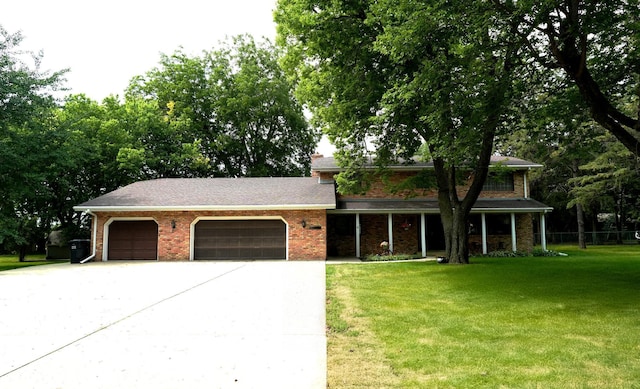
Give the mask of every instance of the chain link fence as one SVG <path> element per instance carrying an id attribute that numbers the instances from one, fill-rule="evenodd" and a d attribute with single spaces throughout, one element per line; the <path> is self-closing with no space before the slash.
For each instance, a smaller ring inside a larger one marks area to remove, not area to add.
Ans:
<path id="1" fill-rule="evenodd" d="M 587 244 L 598 245 L 617 244 L 617 236 L 618 232 L 614 231 L 600 231 L 596 232 L 585 232 L 585 239 Z M 546 235 L 547 244 L 578 243 L 578 232 L 548 232 Z M 640 240 L 636 239 L 635 235 L 635 231 L 624 231 L 620 233 L 621 235 L 623 244 L 636 244 L 640 243 Z M 540 234 L 536 232 L 535 237 L 536 244 L 540 244 Z"/>

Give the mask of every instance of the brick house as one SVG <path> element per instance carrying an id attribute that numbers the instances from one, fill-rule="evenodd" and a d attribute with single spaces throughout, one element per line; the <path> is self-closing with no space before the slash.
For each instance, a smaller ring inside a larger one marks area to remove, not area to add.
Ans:
<path id="1" fill-rule="evenodd" d="M 388 241 L 393 252 L 426 254 L 445 249 L 435 190 L 425 191 L 408 199 L 405 193 L 388 194 L 381 181 L 375 181 L 365 196 L 344 196 L 336 193 L 333 177 L 340 171 L 333 159 L 315 155 L 312 164 L 312 177 L 280 178 L 243 178 L 161 179 L 137 182 L 81 204 L 73 209 L 92 215 L 91 254 L 86 260 L 148 259 L 161 261 L 211 259 L 259 259 L 322 260 L 334 256 L 362 256 L 379 252 L 379 242 Z M 527 171 L 540 165 L 517 159 L 495 157 L 494 161 L 508 170 L 499 181 L 489 179 L 471 214 L 470 245 L 473 251 L 485 252 L 499 249 L 529 251 L 533 248 L 534 218 L 540 223 L 539 231 L 544 231 L 544 214 L 552 209 L 528 197 Z M 424 169 L 433 169 L 431 164 L 417 163 L 392 167 L 392 180 L 399 180 Z"/>
<path id="2" fill-rule="evenodd" d="M 381 252 L 380 242 L 387 241 L 390 250 L 396 253 L 419 254 L 423 256 L 443 252 L 445 248 L 443 228 L 440 219 L 436 188 L 410 192 L 402 191 L 393 194 L 388 191 L 388 183 L 398 183 L 420 172 L 433 170 L 433 163 L 413 162 L 414 163 L 387 167 L 391 173 L 385 186 L 382 179 L 374 179 L 367 193 L 363 195 L 336 195 L 336 208 L 327 211 L 327 256 L 353 256 L 360 257 Z M 501 250 L 530 252 L 534 245 L 534 227 L 541 232 L 542 247 L 546 250 L 545 227 L 545 214 L 553 209 L 529 197 L 528 171 L 541 165 L 515 158 L 494 156 L 491 160 L 492 165 L 499 174 L 490 173 L 482 191 L 471 212 L 469 230 L 469 246 L 472 253 L 486 253 Z M 330 182 L 340 170 L 333 159 L 314 156 L 311 172 L 322 182 Z M 464 196 L 465 188 L 464 184 L 459 190 L 459 196 Z"/>

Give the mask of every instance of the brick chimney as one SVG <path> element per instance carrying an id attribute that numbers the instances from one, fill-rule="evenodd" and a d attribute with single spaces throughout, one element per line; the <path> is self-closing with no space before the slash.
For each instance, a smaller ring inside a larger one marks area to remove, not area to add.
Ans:
<path id="1" fill-rule="evenodd" d="M 313 163 L 317 160 L 325 157 L 324 156 L 324 155 L 319 153 L 315 153 L 311 155 L 311 162 L 312 166 L 311 175 L 313 177 L 320 177 L 320 173 L 316 171 L 313 170 Z"/>

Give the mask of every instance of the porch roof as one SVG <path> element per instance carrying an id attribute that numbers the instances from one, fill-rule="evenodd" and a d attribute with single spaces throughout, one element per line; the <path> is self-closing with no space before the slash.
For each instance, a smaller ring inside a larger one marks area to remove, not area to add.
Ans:
<path id="1" fill-rule="evenodd" d="M 439 213 L 438 200 L 414 199 L 338 199 L 336 209 L 331 213 L 430 213 L 435 214 Z M 484 199 L 478 199 L 471 210 L 472 213 L 502 213 L 506 212 L 523 213 L 544 213 L 552 211 L 553 208 L 546 205 L 536 200 L 528 198 L 518 198 L 506 199 L 486 198 Z"/>

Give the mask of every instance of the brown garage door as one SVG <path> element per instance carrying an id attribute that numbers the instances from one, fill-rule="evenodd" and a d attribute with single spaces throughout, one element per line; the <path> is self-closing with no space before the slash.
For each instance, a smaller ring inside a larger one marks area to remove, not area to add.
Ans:
<path id="1" fill-rule="evenodd" d="M 108 257 L 109 260 L 157 260 L 158 227 L 155 221 L 116 221 L 110 224 L 109 228 Z"/>
<path id="2" fill-rule="evenodd" d="M 241 260 L 252 259 L 286 259 L 286 224 L 280 220 L 204 220 L 198 222 L 195 227 L 194 252 L 194 259 L 218 260 L 223 259 Z"/>

